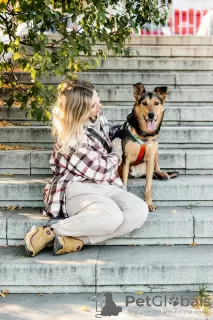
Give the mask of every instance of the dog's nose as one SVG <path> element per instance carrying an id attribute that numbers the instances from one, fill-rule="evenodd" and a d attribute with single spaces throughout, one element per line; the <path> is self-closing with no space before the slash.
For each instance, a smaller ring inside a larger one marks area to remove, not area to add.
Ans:
<path id="1" fill-rule="evenodd" d="M 155 114 L 152 112 L 150 113 L 148 113 L 148 117 L 151 119 L 154 119 Z"/>

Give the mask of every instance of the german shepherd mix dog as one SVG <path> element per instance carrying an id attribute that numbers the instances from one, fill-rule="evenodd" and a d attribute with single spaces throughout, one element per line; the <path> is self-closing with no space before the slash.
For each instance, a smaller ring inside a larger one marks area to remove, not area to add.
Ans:
<path id="1" fill-rule="evenodd" d="M 145 202 L 147 202 L 150 211 L 155 211 L 156 209 L 152 202 L 152 179 L 154 178 L 164 180 L 172 178 L 178 175 L 178 172 L 168 173 L 161 171 L 159 164 L 158 145 L 158 138 L 164 115 L 164 102 L 167 96 L 167 87 L 156 87 L 153 92 L 146 92 L 144 85 L 142 83 L 133 84 L 133 93 L 135 100 L 134 106 L 132 112 L 127 116 L 127 120 L 116 133 L 114 137 L 119 137 L 122 141 L 122 149 L 123 151 L 122 162 L 118 169 L 120 175 L 125 186 L 127 186 L 128 177 L 139 177 L 146 176 Z"/>

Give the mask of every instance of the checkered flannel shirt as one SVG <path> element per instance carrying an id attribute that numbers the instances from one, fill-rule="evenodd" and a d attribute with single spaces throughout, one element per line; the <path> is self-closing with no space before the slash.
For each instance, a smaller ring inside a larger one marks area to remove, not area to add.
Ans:
<path id="1" fill-rule="evenodd" d="M 62 154 L 57 152 L 61 145 L 57 139 L 49 162 L 53 175 L 51 182 L 46 185 L 43 193 L 45 206 L 43 209 L 43 215 L 49 216 L 52 218 L 67 218 L 68 216 L 65 205 L 66 201 L 66 195 L 65 191 L 69 183 L 88 181 L 100 184 L 107 180 L 111 184 L 125 189 L 125 188 L 117 172 L 117 168 L 121 161 L 120 156 L 115 152 L 108 153 L 99 140 L 90 134 L 85 129 L 85 133 L 82 147 L 77 150 L 71 146 L 69 150 L 69 154 Z M 121 125 L 116 125 L 110 126 L 102 112 L 101 112 L 99 116 L 101 128 L 101 136 L 106 140 L 111 148 L 111 140 L 114 134 Z"/>

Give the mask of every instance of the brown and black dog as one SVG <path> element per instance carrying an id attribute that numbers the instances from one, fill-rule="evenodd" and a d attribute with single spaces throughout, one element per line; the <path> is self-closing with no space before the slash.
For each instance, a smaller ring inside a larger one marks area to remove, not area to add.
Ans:
<path id="1" fill-rule="evenodd" d="M 146 92 L 144 85 L 142 83 L 133 84 L 133 93 L 135 100 L 134 106 L 132 112 L 127 116 L 127 120 L 116 133 L 115 137 L 118 137 L 122 139 L 122 151 L 123 149 L 122 163 L 119 168 L 119 173 L 125 186 L 127 186 L 128 177 L 139 177 L 146 176 L 145 201 L 147 202 L 150 211 L 155 211 L 156 209 L 152 202 L 152 181 L 153 177 L 157 179 L 167 180 L 178 175 L 178 172 L 169 173 L 161 171 L 159 164 L 158 145 L 158 138 L 164 115 L 164 102 L 167 96 L 167 87 L 156 87 L 153 92 Z"/>

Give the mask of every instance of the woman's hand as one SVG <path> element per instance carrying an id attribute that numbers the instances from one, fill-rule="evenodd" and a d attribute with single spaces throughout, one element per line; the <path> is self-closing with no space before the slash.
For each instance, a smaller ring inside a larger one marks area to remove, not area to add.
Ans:
<path id="1" fill-rule="evenodd" d="M 122 150 L 121 139 L 119 138 L 115 138 L 112 142 L 112 152 L 115 152 L 119 154 L 121 158 L 122 154 Z"/>

